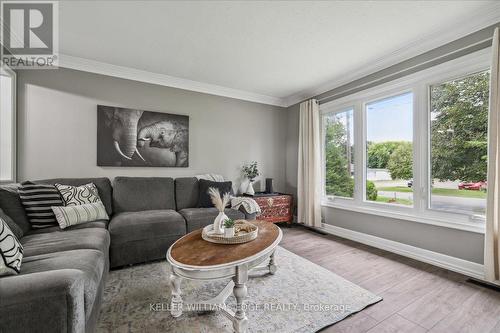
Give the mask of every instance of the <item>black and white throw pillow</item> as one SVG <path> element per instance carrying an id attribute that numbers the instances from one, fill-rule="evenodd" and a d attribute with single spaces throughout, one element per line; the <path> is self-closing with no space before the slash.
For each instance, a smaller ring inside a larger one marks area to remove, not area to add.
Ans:
<path id="1" fill-rule="evenodd" d="M 0 219 L 2 219 L 5 221 L 9 228 L 14 234 L 18 239 L 21 239 L 22 238 L 24 234 L 22 229 L 7 215 L 6 215 L 2 209 L 0 209 Z"/>
<path id="2" fill-rule="evenodd" d="M 9 275 L 14 275 L 20 273 L 21 264 L 23 256 L 23 248 L 19 241 L 10 229 L 5 221 L 0 217 L 0 276 Z"/>
<path id="3" fill-rule="evenodd" d="M 59 225 L 51 208 L 53 206 L 63 206 L 63 202 L 59 193 L 55 186 L 42 184 L 35 184 L 31 182 L 23 182 L 18 190 L 19 195 L 29 220 L 33 229 L 37 229 L 55 226 Z"/>
<path id="4" fill-rule="evenodd" d="M 59 184 L 55 184 L 55 186 L 61 195 L 65 206 L 74 206 L 102 202 L 99 196 L 97 187 L 92 183 L 79 186 L 75 186 Z"/>

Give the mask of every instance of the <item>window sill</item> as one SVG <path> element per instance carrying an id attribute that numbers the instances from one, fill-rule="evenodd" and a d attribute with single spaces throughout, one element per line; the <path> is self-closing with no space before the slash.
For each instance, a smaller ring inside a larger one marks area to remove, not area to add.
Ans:
<path id="1" fill-rule="evenodd" d="M 415 215 L 397 211 L 393 211 L 376 207 L 368 207 L 357 205 L 334 203 L 327 199 L 322 201 L 322 207 L 327 207 L 351 211 L 366 214 L 381 216 L 396 219 L 426 224 L 460 230 L 483 234 L 485 233 L 485 227 L 484 222 L 479 221 L 477 222 L 458 222 L 439 218 L 424 216 L 417 216 Z"/>

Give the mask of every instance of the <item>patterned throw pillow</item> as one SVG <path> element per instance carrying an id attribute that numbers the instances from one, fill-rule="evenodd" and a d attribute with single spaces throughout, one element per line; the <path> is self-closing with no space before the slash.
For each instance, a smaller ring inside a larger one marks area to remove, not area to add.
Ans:
<path id="1" fill-rule="evenodd" d="M 33 229 L 37 229 L 55 226 L 58 225 L 51 207 L 54 206 L 62 206 L 63 202 L 59 193 L 55 186 L 42 184 L 35 184 L 31 182 L 23 182 L 18 190 L 19 195 L 29 220 Z"/>
<path id="2" fill-rule="evenodd" d="M 8 215 L 7 216 L 1 208 L 0 211 L 0 219 L 3 219 L 6 223 L 11 231 L 13 232 L 17 239 L 21 239 L 24 235 L 23 231 Z"/>
<path id="3" fill-rule="evenodd" d="M 15 275 L 20 272 L 21 264 L 23 256 L 23 248 L 18 239 L 17 239 L 4 220 L 0 218 L 0 276 L 9 275 Z"/>
<path id="4" fill-rule="evenodd" d="M 57 207 L 59 206 L 51 207 L 54 213 L 61 229 L 64 229 L 70 226 L 98 220 L 110 220 L 106 212 L 104 205 L 100 202 L 86 204 L 73 206 Z"/>
<path id="5" fill-rule="evenodd" d="M 98 192 L 97 187 L 92 183 L 79 186 L 74 186 L 58 184 L 55 184 L 55 186 L 61 195 L 65 206 L 71 206 L 87 204 L 92 203 L 101 202 Z"/>

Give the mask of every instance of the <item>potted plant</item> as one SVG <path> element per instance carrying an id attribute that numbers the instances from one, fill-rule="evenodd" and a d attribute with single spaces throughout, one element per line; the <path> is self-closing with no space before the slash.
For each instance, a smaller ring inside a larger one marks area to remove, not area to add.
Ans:
<path id="1" fill-rule="evenodd" d="M 224 231 L 225 237 L 234 237 L 235 235 L 235 221 L 232 219 L 229 218 L 224 221 Z"/>
<path id="2" fill-rule="evenodd" d="M 230 196 L 229 193 L 225 193 L 221 198 L 220 191 L 216 188 L 212 187 L 208 189 L 208 193 L 214 206 L 218 209 L 219 213 L 215 219 L 213 229 L 214 233 L 219 234 L 223 234 L 224 232 L 223 226 L 223 222 L 228 219 L 227 215 L 224 212 L 225 208 L 230 200 Z"/>
<path id="3" fill-rule="evenodd" d="M 244 175 L 248 178 L 249 182 L 248 186 L 245 192 L 245 194 L 247 194 L 253 196 L 255 193 L 253 186 L 253 182 L 254 182 L 256 177 L 260 174 L 258 170 L 257 162 L 255 161 L 254 161 L 250 163 L 243 166 L 242 170 Z"/>

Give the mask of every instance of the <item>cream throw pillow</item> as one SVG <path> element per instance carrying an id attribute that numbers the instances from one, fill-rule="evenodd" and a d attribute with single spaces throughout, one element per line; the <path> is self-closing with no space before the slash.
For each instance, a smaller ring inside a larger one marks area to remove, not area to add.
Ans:
<path id="1" fill-rule="evenodd" d="M 64 229 L 70 226 L 76 225 L 88 222 L 99 220 L 110 220 L 106 212 L 104 205 L 99 200 L 99 202 L 80 205 L 74 206 L 53 206 L 52 209 L 55 215 L 61 229 Z"/>

